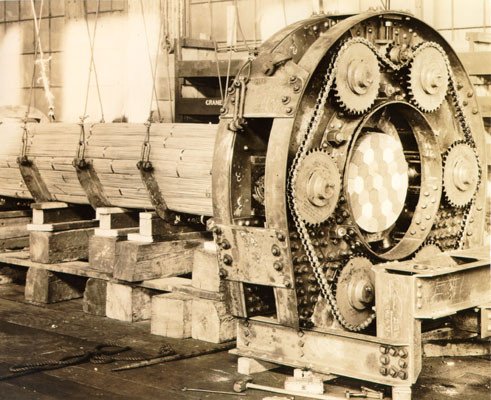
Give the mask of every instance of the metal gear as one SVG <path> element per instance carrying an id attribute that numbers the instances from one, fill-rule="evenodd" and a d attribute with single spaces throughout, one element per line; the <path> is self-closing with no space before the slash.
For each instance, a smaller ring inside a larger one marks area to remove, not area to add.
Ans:
<path id="1" fill-rule="evenodd" d="M 361 256 L 357 256 L 350 259 L 341 271 L 337 282 L 336 291 L 336 300 L 339 313 L 347 323 L 365 329 L 370 324 L 373 319 L 374 313 L 372 309 L 375 298 L 375 291 L 374 278 L 371 269 L 373 265 L 367 258 Z"/>
<path id="2" fill-rule="evenodd" d="M 442 254 L 442 251 L 440 247 L 435 243 L 427 243 L 418 250 L 415 254 L 413 258 L 414 261 L 422 261 L 427 260 L 433 257 L 436 257 Z"/>
<path id="3" fill-rule="evenodd" d="M 361 114 L 367 111 L 373 104 L 379 92 L 380 80 L 380 73 L 377 56 L 370 47 L 364 43 L 358 42 L 353 42 L 339 55 L 337 62 L 337 68 L 335 72 L 335 95 L 338 101 L 344 109 L 353 114 Z"/>
<path id="4" fill-rule="evenodd" d="M 470 203 L 477 189 L 480 178 L 480 173 L 479 162 L 475 151 L 468 143 L 459 141 L 452 144 L 447 150 L 444 155 L 443 185 L 445 197 L 449 204 L 455 207 L 460 208 L 464 207 Z"/>
<path id="5" fill-rule="evenodd" d="M 313 149 L 308 152 L 299 165 L 298 174 L 294 189 L 295 191 L 295 198 L 298 208 L 299 217 L 303 219 L 307 224 L 313 225 L 322 223 L 331 215 L 335 208 L 337 203 L 341 188 L 341 179 L 339 171 L 332 157 L 324 149 Z"/>
<path id="6" fill-rule="evenodd" d="M 438 109 L 442 103 L 448 90 L 449 74 L 446 59 L 439 49 L 431 46 L 426 46 L 416 50 L 412 59 L 409 67 L 408 88 L 411 102 L 424 112 L 432 112 Z"/>

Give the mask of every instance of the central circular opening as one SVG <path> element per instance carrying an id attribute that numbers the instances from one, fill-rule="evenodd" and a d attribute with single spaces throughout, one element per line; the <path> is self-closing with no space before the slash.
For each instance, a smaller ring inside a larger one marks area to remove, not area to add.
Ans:
<path id="1" fill-rule="evenodd" d="M 408 165 L 401 142 L 389 134 L 376 132 L 367 132 L 357 140 L 348 168 L 348 178 L 347 190 L 354 218 L 359 227 L 368 232 L 374 233 L 387 229 L 397 220 L 404 206 L 408 187 Z"/>
<path id="2" fill-rule="evenodd" d="M 441 195 L 441 178 L 442 172 L 440 150 L 432 129 L 422 113 L 409 103 L 395 101 L 381 104 L 363 119 L 354 134 L 351 141 L 344 180 L 344 189 L 354 228 L 365 246 L 374 254 L 388 260 L 406 257 L 416 250 L 425 239 L 430 231 L 432 222 L 437 212 Z"/>

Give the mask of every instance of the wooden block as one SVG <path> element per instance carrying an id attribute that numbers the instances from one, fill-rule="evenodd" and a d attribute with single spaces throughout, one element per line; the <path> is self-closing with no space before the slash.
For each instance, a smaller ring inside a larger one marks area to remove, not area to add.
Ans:
<path id="1" fill-rule="evenodd" d="M 168 232 L 164 225 L 164 221 L 154 212 L 144 212 L 140 214 L 140 234 L 144 236 L 162 236 L 168 234 Z"/>
<path id="2" fill-rule="evenodd" d="M 99 279 L 89 278 L 86 283 L 83 299 L 83 311 L 89 314 L 101 316 L 106 316 L 106 299 L 107 281 Z"/>
<path id="3" fill-rule="evenodd" d="M 4 239 L 0 239 L 0 250 L 7 249 L 20 249 L 29 246 L 29 236 L 24 236 L 26 237 L 10 238 Z"/>
<path id="4" fill-rule="evenodd" d="M 201 299 L 194 299 L 192 306 L 192 338 L 214 343 L 220 343 L 231 340 L 236 338 L 236 320 L 227 311 L 224 302 Z"/>
<path id="5" fill-rule="evenodd" d="M 324 394 L 324 382 L 320 378 L 313 376 L 308 377 L 286 377 L 284 385 L 285 390 L 300 392 L 305 392 L 307 396 L 310 394 Z"/>
<path id="6" fill-rule="evenodd" d="M 30 256 L 32 261 L 42 263 L 53 263 L 83 259 L 88 259 L 89 238 L 93 235 L 95 229 L 91 228 L 86 229 L 72 230 L 57 232 L 50 232 L 30 231 Z"/>
<path id="7" fill-rule="evenodd" d="M 65 222 L 39 224 L 27 224 L 27 230 L 30 231 L 55 232 L 70 230 L 96 227 L 99 225 L 99 221 L 95 219 L 91 220 L 81 220 Z"/>
<path id="8" fill-rule="evenodd" d="M 54 202 L 52 203 L 35 203 L 32 205 L 33 211 L 32 218 L 32 222 L 34 225 L 38 225 L 50 223 L 67 222 L 91 219 L 94 219 L 94 210 L 86 206 L 79 206 L 67 207 L 65 203 Z"/>
<path id="9" fill-rule="evenodd" d="M 117 237 L 105 237 L 94 235 L 89 238 L 89 249 L 88 254 L 90 267 L 95 270 L 105 272 L 112 273 L 115 265 L 118 252 L 117 248 L 121 242 L 127 239 L 123 236 Z"/>
<path id="10" fill-rule="evenodd" d="M 222 301 L 226 298 L 224 293 L 208 291 L 196 288 L 192 286 L 192 280 L 188 278 L 176 277 L 170 277 L 164 278 L 146 280 L 138 284 L 139 286 L 162 291 L 176 292 L 186 294 L 196 298 L 200 298 L 212 300 Z"/>
<path id="11" fill-rule="evenodd" d="M 60 273 L 56 273 L 40 268 L 33 267 L 28 270 L 26 278 L 25 295 L 25 300 L 30 302 L 39 303 L 52 303 L 82 297 L 86 279 L 81 277 Z"/>
<path id="12" fill-rule="evenodd" d="M 249 375 L 274 369 L 278 367 L 278 365 L 264 361 L 250 358 L 246 357 L 238 357 L 238 373 L 246 375 Z"/>
<path id="13" fill-rule="evenodd" d="M 26 272 L 25 268 L 17 268 L 9 266 L 0 266 L 0 284 L 14 283 L 21 282 L 25 281 L 26 277 Z"/>
<path id="14" fill-rule="evenodd" d="M 193 287 L 209 291 L 220 292 L 220 283 L 218 262 L 216 253 L 216 249 L 210 251 L 204 245 L 194 252 L 192 279 L 192 283 Z"/>
<path id="15" fill-rule="evenodd" d="M 106 296 L 106 315 L 107 317 L 123 321 L 132 322 L 151 319 L 151 297 L 155 292 L 151 290 L 139 287 L 134 287 L 130 285 L 108 282 Z"/>
<path id="16" fill-rule="evenodd" d="M 31 222 L 32 218 L 32 214 L 31 210 L 20 210 L 18 211 L 6 211 L 0 212 L 0 227 L 3 227 L 13 225 L 26 225 Z"/>
<path id="17" fill-rule="evenodd" d="M 165 293 L 167 294 L 156 295 L 152 297 L 151 333 L 157 335 L 175 338 L 190 338 L 192 333 L 192 303 L 193 299 L 191 296 L 179 293 Z"/>
<path id="18" fill-rule="evenodd" d="M 114 270 L 114 277 L 121 280 L 132 282 L 180 275 L 192 272 L 194 250 L 201 245 L 204 239 L 200 238 L 186 240 L 176 240 L 152 243 L 146 243 L 127 241 L 121 243 L 119 248 L 120 252 Z"/>
<path id="19" fill-rule="evenodd" d="M 139 223 L 138 216 L 138 212 L 116 212 L 106 213 L 98 212 L 100 224 L 99 225 L 100 229 L 107 230 L 112 230 L 120 228 L 127 228 L 138 227 Z"/>
<path id="20" fill-rule="evenodd" d="M 138 227 L 134 227 L 136 228 L 125 228 L 111 229 L 107 230 L 98 228 L 95 229 L 94 234 L 96 236 L 113 238 L 117 237 L 127 239 L 128 235 L 132 233 L 136 233 L 138 231 Z"/>

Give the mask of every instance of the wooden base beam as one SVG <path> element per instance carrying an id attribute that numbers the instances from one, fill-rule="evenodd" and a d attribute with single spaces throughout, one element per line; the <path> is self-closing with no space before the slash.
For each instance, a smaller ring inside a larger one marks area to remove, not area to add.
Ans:
<path id="1" fill-rule="evenodd" d="M 182 275 L 192 272 L 193 264 L 194 252 L 205 240 L 201 233 L 187 233 L 181 234 L 174 240 L 153 243 L 137 242 L 129 240 L 121 243 L 119 246 L 119 254 L 114 269 L 114 278 L 130 282 Z"/>
<path id="2" fill-rule="evenodd" d="M 25 294 L 26 301 L 37 303 L 51 303 L 78 298 L 82 297 L 84 290 L 86 278 L 60 273 L 56 273 L 40 268 L 29 268 L 26 279 Z"/>

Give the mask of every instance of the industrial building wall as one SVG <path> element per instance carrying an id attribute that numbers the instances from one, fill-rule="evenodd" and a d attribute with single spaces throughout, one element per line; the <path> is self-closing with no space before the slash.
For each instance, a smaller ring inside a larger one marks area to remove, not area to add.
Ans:
<path id="1" fill-rule="evenodd" d="M 152 89 L 151 67 L 157 66 L 155 98 L 151 107 L 159 112 L 161 120 L 171 121 L 173 117 L 174 55 L 165 51 L 181 36 L 199 39 L 218 40 L 218 58 L 228 58 L 227 51 L 232 48 L 234 58 L 244 56 L 243 35 L 249 46 L 256 46 L 284 26 L 319 12 L 334 13 L 354 13 L 381 6 L 382 0 L 111 0 L 35 0 L 36 14 L 43 3 L 43 10 L 40 28 L 41 43 L 47 63 L 47 72 L 57 120 L 75 122 L 84 112 L 90 61 L 89 31 L 92 35 L 97 14 L 97 27 L 94 45 L 94 55 L 105 120 L 109 121 L 125 118 L 132 122 L 144 122 L 149 114 Z M 29 101 L 36 37 L 30 0 L 15 1 L 0 1 L 0 105 L 26 105 Z M 469 51 L 469 42 L 465 39 L 468 32 L 485 32 L 491 24 L 491 0 L 390 0 L 391 9 L 407 10 L 439 29 L 458 51 Z M 48 113 L 48 101 L 40 76 L 40 67 L 38 63 L 35 76 L 32 105 L 44 112 Z M 92 74 L 86 114 L 91 122 L 101 120 L 101 114 L 95 78 Z M 203 52 L 183 51 L 183 58 L 190 59 L 203 57 L 213 59 L 213 55 Z M 200 92 L 187 86 L 188 96 L 200 96 Z"/>

